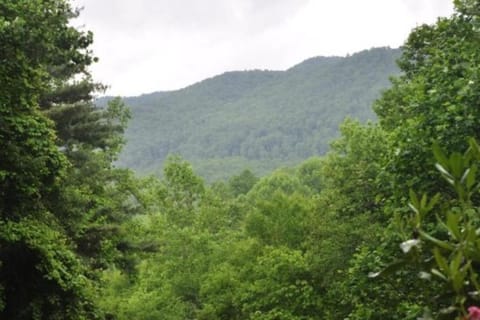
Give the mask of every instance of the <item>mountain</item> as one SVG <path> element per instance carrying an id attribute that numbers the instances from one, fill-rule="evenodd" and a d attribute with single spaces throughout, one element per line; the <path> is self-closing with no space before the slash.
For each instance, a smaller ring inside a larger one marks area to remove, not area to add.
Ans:
<path id="1" fill-rule="evenodd" d="M 127 143 L 117 164 L 135 169 L 140 173 L 159 173 L 168 154 L 178 154 L 191 162 L 198 173 L 210 181 L 225 178 L 248 168 L 261 176 L 279 166 L 295 164 L 311 156 L 324 154 L 328 149 L 329 142 L 338 135 L 338 125 L 348 116 L 364 121 L 376 118 L 370 106 L 383 89 L 389 86 L 389 77 L 399 72 L 395 62 L 401 53 L 399 49 L 375 48 L 344 57 L 318 57 L 309 59 L 285 71 L 270 71 L 262 70 L 229 72 L 205 80 L 180 90 L 159 92 L 124 99 L 131 108 L 133 116 L 126 133 Z"/>

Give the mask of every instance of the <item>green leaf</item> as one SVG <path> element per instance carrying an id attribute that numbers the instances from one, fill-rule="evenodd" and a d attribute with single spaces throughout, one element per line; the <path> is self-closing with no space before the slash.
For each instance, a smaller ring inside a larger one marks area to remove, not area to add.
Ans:
<path id="1" fill-rule="evenodd" d="M 439 269 L 447 275 L 449 274 L 450 270 L 450 268 L 446 259 L 446 258 L 443 257 L 438 248 L 434 248 L 434 250 L 433 251 L 435 260 Z"/>
<path id="2" fill-rule="evenodd" d="M 438 144 L 438 143 L 435 142 L 432 147 L 433 153 L 436 160 L 442 168 L 443 167 L 448 167 L 448 160 L 444 153 Z"/>
<path id="3" fill-rule="evenodd" d="M 463 174 L 464 168 L 464 159 L 462 154 L 456 152 L 452 154 L 451 153 L 449 160 L 449 166 L 451 169 L 451 175 L 452 175 L 458 180 L 460 180 Z"/>
<path id="4" fill-rule="evenodd" d="M 432 197 L 428 203 L 428 204 L 425 209 L 427 213 L 428 212 L 431 211 L 438 202 L 440 198 L 440 194 L 438 192 L 436 195 Z"/>
<path id="5" fill-rule="evenodd" d="M 458 252 L 450 263 L 450 273 L 452 280 L 452 285 L 455 291 L 458 293 L 462 290 L 467 271 L 468 266 L 464 266 L 463 268 L 459 268 L 464 259 L 463 255 L 459 252 Z"/>
<path id="6" fill-rule="evenodd" d="M 453 185 L 454 183 L 454 178 L 441 164 L 437 163 L 436 162 L 435 166 L 437 169 L 448 182 Z"/>
<path id="7" fill-rule="evenodd" d="M 413 211 L 418 215 L 420 213 L 418 209 L 411 203 L 408 203 L 408 205 L 412 211 Z"/>
<path id="8" fill-rule="evenodd" d="M 454 246 L 449 243 L 438 239 L 421 230 L 419 232 L 422 237 L 426 240 L 434 244 L 443 249 L 450 250 L 448 251 L 452 251 L 456 248 Z"/>
<path id="9" fill-rule="evenodd" d="M 472 154 L 477 160 L 480 160 L 480 147 L 477 142 L 474 138 L 470 138 L 469 140 L 469 144 L 470 146 L 469 150 Z"/>
<path id="10" fill-rule="evenodd" d="M 416 194 L 411 188 L 409 191 L 410 201 L 413 207 L 414 211 L 418 211 L 418 210 L 420 207 L 420 203 Z"/>
<path id="11" fill-rule="evenodd" d="M 420 208 L 423 209 L 425 209 L 427 205 L 427 195 L 425 194 L 423 194 L 420 204 Z"/>
<path id="12" fill-rule="evenodd" d="M 464 172 L 460 180 L 460 183 L 464 184 L 471 170 L 470 168 L 467 168 Z"/>
<path id="13" fill-rule="evenodd" d="M 452 212 L 448 212 L 447 215 L 446 227 L 455 240 L 456 240 L 460 239 L 461 235 L 460 231 L 459 226 L 460 215 Z"/>
<path id="14" fill-rule="evenodd" d="M 472 165 L 466 177 L 465 182 L 468 190 L 471 190 L 476 181 L 476 176 L 478 169 L 479 168 L 475 165 Z"/>
<path id="15" fill-rule="evenodd" d="M 434 275 L 440 278 L 445 281 L 448 281 L 448 278 L 438 270 L 437 269 L 433 269 L 432 268 L 431 273 Z"/>

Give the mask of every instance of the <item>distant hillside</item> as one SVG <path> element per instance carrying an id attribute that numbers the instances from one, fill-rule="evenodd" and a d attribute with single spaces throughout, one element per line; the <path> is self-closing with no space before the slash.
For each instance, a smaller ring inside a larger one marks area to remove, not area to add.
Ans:
<path id="1" fill-rule="evenodd" d="M 401 52 L 397 49 L 378 48 L 360 52 L 347 57 L 320 57 L 309 59 L 285 71 L 248 71 L 228 72 L 176 91 L 154 93 L 125 99 L 132 111 L 133 116 L 126 134 L 128 142 L 119 160 L 120 165 L 132 168 L 141 173 L 151 173 L 160 172 L 164 160 L 168 154 L 179 154 L 193 163 L 197 171 L 209 181 L 227 177 L 247 167 L 261 175 L 281 165 L 291 165 L 313 155 L 321 155 L 327 151 L 329 142 L 337 135 L 337 127 L 347 115 L 364 121 L 375 118 L 370 106 L 382 89 L 389 86 L 388 77 L 399 72 L 395 63 Z"/>

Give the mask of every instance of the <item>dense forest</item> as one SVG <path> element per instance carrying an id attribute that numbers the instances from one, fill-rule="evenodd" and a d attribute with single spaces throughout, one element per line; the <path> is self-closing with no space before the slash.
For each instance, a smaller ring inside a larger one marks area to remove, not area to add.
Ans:
<path id="1" fill-rule="evenodd" d="M 132 117 L 125 134 L 127 143 L 119 157 L 118 165 L 134 169 L 141 174 L 161 173 L 165 159 L 172 154 L 179 155 L 190 162 L 197 173 L 209 182 L 227 178 L 247 168 L 258 175 L 264 175 L 281 166 L 295 165 L 312 156 L 325 154 L 332 139 L 338 136 L 338 125 L 348 116 L 364 121 L 376 119 L 370 105 L 389 84 L 389 77 L 399 72 L 395 62 L 401 52 L 397 49 L 377 48 L 360 52 L 347 57 L 318 57 L 309 59 L 285 71 L 246 71 L 230 72 L 205 80 L 181 90 L 148 94 L 137 97 L 128 97 L 123 100 L 131 109 Z M 104 104 L 109 98 L 101 98 L 97 104 Z"/>
<path id="2" fill-rule="evenodd" d="M 362 319 L 480 319 L 480 182 L 479 178 L 480 144 L 480 0 L 456 0 L 453 16 L 439 19 L 435 24 L 415 27 L 404 44 L 398 62 L 400 72 L 372 106 L 379 120 L 372 124 L 346 119 L 340 126 L 340 136 L 331 143 L 328 153 L 259 178 L 248 169 L 207 185 L 187 160 L 174 156 L 167 158 L 162 178 L 136 176 L 131 170 L 115 167 L 130 114 L 123 100 L 116 98 L 103 107 L 96 107 L 93 97 L 105 88 L 93 80 L 87 69 L 97 60 L 90 49 L 93 39 L 92 33 L 75 29 L 69 21 L 80 13 L 65 0 L 5 0 L 0 2 L 0 257 L 0 319 L 22 320 L 239 319 L 265 320 Z M 275 75 L 254 72 L 250 76 L 262 78 Z"/>

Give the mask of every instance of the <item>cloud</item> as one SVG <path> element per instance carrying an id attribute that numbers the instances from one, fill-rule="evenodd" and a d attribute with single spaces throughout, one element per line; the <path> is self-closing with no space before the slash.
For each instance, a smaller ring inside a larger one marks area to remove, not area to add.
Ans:
<path id="1" fill-rule="evenodd" d="M 225 32 L 237 29 L 255 31 L 262 28 L 268 28 L 283 22 L 287 17 L 292 15 L 309 1 L 307 0 L 264 0 L 260 1 L 254 0 L 211 0 L 207 1 L 193 0 L 137 0 L 133 2 L 129 0 L 102 1 L 94 0 L 77 0 L 73 2 L 84 7 L 84 14 L 88 16 L 87 21 L 111 29 L 120 29 L 129 32 L 154 29 L 166 32 L 173 30 L 188 32 L 206 32 Z"/>
<path id="2" fill-rule="evenodd" d="M 131 95 L 153 91 L 179 88 L 228 70 L 261 69 L 285 69 L 309 57 L 320 55 L 342 55 L 375 46 L 400 46 L 411 29 L 421 22 L 433 22 L 436 16 L 450 14 L 452 0 L 234 0 L 75 0 L 74 4 L 86 7 L 76 23 L 92 30 L 95 35 L 94 51 L 102 60 L 91 69 L 96 79 L 111 85 L 111 94 Z"/>
<path id="3" fill-rule="evenodd" d="M 410 14 L 416 17 L 417 19 L 421 18 L 425 19 L 426 18 L 430 21 L 434 20 L 437 17 L 443 15 L 447 12 L 453 12 L 453 1 L 443 1 L 421 0 L 402 0 L 403 3 L 407 8 Z"/>

